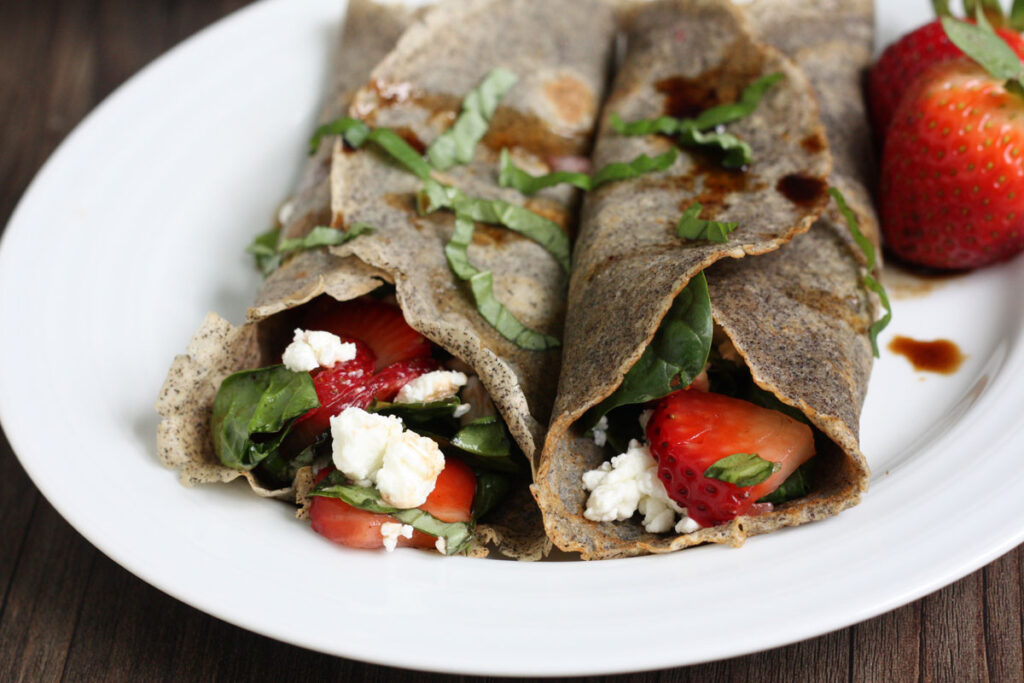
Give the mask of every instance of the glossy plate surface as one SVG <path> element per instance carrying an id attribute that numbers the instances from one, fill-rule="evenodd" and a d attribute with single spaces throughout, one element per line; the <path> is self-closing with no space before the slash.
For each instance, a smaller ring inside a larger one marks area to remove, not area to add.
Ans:
<path id="1" fill-rule="evenodd" d="M 141 578 L 191 605 L 242 627 L 315 650 L 390 665 L 452 672 L 533 675 L 615 672 L 675 666 L 748 653 L 821 634 L 887 611 L 944 586 L 1024 541 L 1023 387 L 1024 259 L 974 274 L 933 283 L 892 284 L 897 315 L 882 344 L 896 334 L 954 340 L 969 357 L 953 376 L 919 374 L 902 358 L 885 352 L 876 366 L 862 423 L 863 445 L 876 475 L 864 504 L 827 521 L 750 540 L 742 550 L 706 546 L 667 556 L 592 563 L 518 563 L 448 558 L 408 550 L 389 555 L 336 548 L 293 519 L 290 508 L 250 496 L 244 484 L 186 490 L 155 459 L 153 403 L 169 365 L 209 309 L 240 321 L 260 282 L 242 248 L 259 232 L 295 180 L 321 91 L 329 49 L 341 12 L 338 0 L 268 0 L 245 9 L 196 36 L 140 73 L 89 116 L 45 165 L 13 216 L 0 248 L 0 410 L 7 435 L 28 473 L 53 505 L 92 543 Z M 927 3 L 922 0 L 880 6 L 880 40 L 887 41 L 925 19 Z M 726 600 L 742 604 L 746 618 L 739 623 L 717 608 Z M 415 638 L 387 638 L 396 626 L 418 625 Z"/>

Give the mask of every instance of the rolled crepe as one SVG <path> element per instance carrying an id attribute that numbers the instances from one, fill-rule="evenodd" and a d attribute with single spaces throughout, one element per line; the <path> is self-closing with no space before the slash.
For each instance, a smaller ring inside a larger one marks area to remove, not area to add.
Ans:
<path id="1" fill-rule="evenodd" d="M 742 16 L 724 4 L 702 0 L 676 0 L 642 6 L 631 20 L 625 64 L 608 104 L 625 119 L 655 117 L 665 111 L 652 85 L 680 75 L 697 89 L 735 91 L 763 72 L 782 71 L 787 78 L 769 93 L 755 112 L 729 129 L 754 147 L 754 163 L 742 178 L 714 170 L 703 176 L 701 162 L 690 157 L 661 175 L 621 183 L 587 197 L 570 294 L 564 364 L 553 417 L 534 489 L 550 538 L 561 548 L 594 559 L 673 551 L 707 541 L 740 545 L 747 536 L 826 517 L 856 503 L 869 478 L 857 440 L 859 415 L 871 364 L 871 349 L 866 333 L 875 311 L 861 283 L 861 262 L 838 215 L 830 210 L 818 221 L 826 204 L 827 146 L 808 81 L 791 62 L 759 42 Z M 614 392 L 653 337 L 676 295 L 701 269 L 706 271 L 714 318 L 747 363 L 755 382 L 804 414 L 833 444 L 819 454 L 813 492 L 758 516 L 742 516 L 727 524 L 678 535 L 647 533 L 637 519 L 595 523 L 583 517 L 588 494 L 582 483 L 582 473 L 600 466 L 608 454 L 583 435 L 578 421 L 586 411 Z M 848 35 L 839 19 L 818 51 L 797 52 L 791 42 L 816 33 L 818 17 L 802 10 L 802 3 L 765 0 L 757 24 L 770 40 L 780 31 L 791 41 L 779 45 L 811 65 L 830 139 L 836 140 L 837 172 L 829 180 L 845 191 L 869 231 L 874 221 L 863 189 L 868 167 L 862 156 L 871 146 L 853 144 L 866 130 L 860 102 L 859 74 L 870 55 L 871 4 L 861 2 Z M 716 208 L 712 219 L 740 223 L 726 245 L 683 243 L 670 228 L 694 198 Z M 602 128 L 595 155 L 598 164 L 625 153 L 618 149 L 638 142 Z M 730 84 L 741 64 L 739 83 Z M 786 177 L 802 180 L 788 187 Z"/>
<path id="2" fill-rule="evenodd" d="M 237 329 L 216 318 L 208 319 L 185 355 L 176 361 L 162 397 L 161 452 L 167 463 L 181 467 L 185 482 L 222 481 L 244 475 L 259 494 L 294 498 L 295 488 L 267 492 L 251 475 L 219 466 L 209 444 L 208 421 L 217 386 L 230 371 L 273 363 L 271 341 L 291 326 L 290 310 L 322 294 L 344 302 L 391 283 L 408 324 L 470 367 L 477 374 L 514 439 L 533 464 L 550 410 L 558 372 L 559 350 L 526 351 L 506 339 L 481 317 L 465 284 L 452 273 L 443 252 L 454 226 L 450 211 L 419 216 L 415 197 L 423 183 L 370 144 L 354 151 L 335 144 L 331 174 L 331 224 L 340 230 L 361 221 L 376 228 L 343 246 L 298 253 L 267 279 L 246 325 Z M 562 186 L 528 198 L 498 186 L 496 170 L 499 151 L 506 147 L 521 166 L 543 173 L 566 157 L 587 156 L 606 78 L 615 28 L 612 10 L 599 0 L 552 4 L 543 0 L 450 0 L 423 14 L 363 81 L 348 111 L 375 128 L 392 128 L 421 151 L 453 124 L 465 95 L 497 66 L 516 74 L 519 82 L 506 94 L 471 162 L 433 176 L 473 197 L 505 199 L 541 214 L 568 230 L 575 221 L 576 192 Z M 495 295 L 524 325 L 553 336 L 562 334 L 567 276 L 559 262 L 539 244 L 501 228 L 479 225 L 467 255 L 477 268 L 493 271 Z M 492 524 L 478 526 L 477 540 L 497 546 L 505 555 L 534 560 L 549 549 L 535 502 L 525 487 L 491 514 Z M 308 213 L 297 204 L 283 229 L 286 237 L 298 237 L 322 221 L 318 198 Z M 320 150 L 307 178 L 312 197 L 320 197 Z M 177 388 L 186 387 L 193 401 L 186 407 L 174 402 Z M 300 495 L 307 481 L 297 483 Z"/>

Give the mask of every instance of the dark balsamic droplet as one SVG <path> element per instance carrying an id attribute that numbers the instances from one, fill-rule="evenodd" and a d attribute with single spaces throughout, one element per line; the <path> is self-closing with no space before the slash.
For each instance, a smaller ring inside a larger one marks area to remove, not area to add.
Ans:
<path id="1" fill-rule="evenodd" d="M 827 185 L 824 179 L 800 174 L 789 174 L 780 179 L 776 186 L 777 190 L 790 201 L 801 206 L 811 206 L 825 200 Z"/>

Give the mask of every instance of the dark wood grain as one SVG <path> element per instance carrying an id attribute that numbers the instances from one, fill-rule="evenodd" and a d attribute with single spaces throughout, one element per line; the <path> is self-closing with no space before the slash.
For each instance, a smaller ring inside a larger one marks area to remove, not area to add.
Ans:
<path id="1" fill-rule="evenodd" d="M 36 491 L 0 432 L 0 681 L 205 681 L 209 680 L 396 681 L 469 680 L 459 677 L 412 673 L 314 653 L 241 630 L 178 602 L 121 569 L 77 534 Z M 35 172 L 58 143 L 93 106 L 144 65 L 195 31 L 244 4 L 244 0 L 7 0 L 0 3 L 0 219 L 4 224 Z M 596 682 L 629 680 L 649 682 L 832 681 L 1023 681 L 1024 548 L 1018 548 L 981 570 L 920 601 L 858 625 L 800 643 L 754 655 L 682 669 L 583 679 Z"/>

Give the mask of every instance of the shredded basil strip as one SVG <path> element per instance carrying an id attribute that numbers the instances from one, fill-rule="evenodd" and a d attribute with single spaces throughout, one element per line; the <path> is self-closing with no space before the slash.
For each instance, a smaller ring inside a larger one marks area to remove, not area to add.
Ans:
<path id="1" fill-rule="evenodd" d="M 669 116 L 625 122 L 614 112 L 610 118 L 611 128 L 622 135 L 631 136 L 657 134 L 678 136 L 679 143 L 685 146 L 710 147 L 718 149 L 724 153 L 723 166 L 730 168 L 739 168 L 750 163 L 752 159 L 752 151 L 749 145 L 734 136 L 718 128 L 748 116 L 757 108 L 768 89 L 785 77 L 782 73 L 775 73 L 759 78 L 745 88 L 738 101 L 709 108 L 693 119 L 681 119 Z"/>
<path id="2" fill-rule="evenodd" d="M 253 256 L 257 268 L 263 276 L 267 276 L 279 267 L 281 260 L 281 256 L 277 250 L 277 245 L 280 238 L 281 228 L 274 227 L 254 238 L 252 242 L 246 247 L 245 251 Z"/>
<path id="3" fill-rule="evenodd" d="M 472 161 L 476 145 L 487 132 L 490 122 L 501 100 L 517 81 L 516 75 L 506 69 L 496 68 L 487 74 L 478 87 L 470 91 L 463 100 L 461 113 L 455 123 L 428 147 L 427 156 L 433 167 L 443 171 L 457 164 L 465 164 Z"/>
<path id="4" fill-rule="evenodd" d="M 453 555 L 462 552 L 469 546 L 473 537 L 474 524 L 462 522 L 446 523 L 419 509 L 400 509 L 389 505 L 382 500 L 380 492 L 374 488 L 334 482 L 330 476 L 310 491 L 310 496 L 319 496 L 339 499 L 355 508 L 378 514 L 390 515 L 400 522 L 408 524 L 417 530 L 445 540 L 445 555 Z"/>
<path id="5" fill-rule="evenodd" d="M 554 337 L 526 327 L 496 298 L 493 292 L 493 275 L 491 271 L 481 271 L 470 263 L 467 250 L 475 229 L 474 220 L 457 212 L 453 235 L 444 249 L 450 268 L 460 279 L 468 281 L 479 314 L 504 337 L 520 347 L 529 350 L 544 350 L 560 346 L 559 340 Z"/>
<path id="6" fill-rule="evenodd" d="M 374 143 L 385 151 L 396 161 L 404 166 L 421 180 L 427 180 L 430 176 L 431 170 L 430 166 L 417 151 L 410 146 L 404 139 L 393 130 L 386 128 L 372 129 L 362 121 L 349 117 L 343 117 L 318 128 L 310 142 L 311 153 L 316 151 L 321 139 L 326 135 L 341 134 L 348 146 L 359 149 L 368 141 Z"/>
<path id="7" fill-rule="evenodd" d="M 738 223 L 732 222 L 719 222 L 701 219 L 699 215 L 703 208 L 701 202 L 695 202 L 683 213 L 676 226 L 676 232 L 681 238 L 689 240 L 706 240 L 711 242 L 722 243 L 728 242 L 728 235 L 738 227 Z"/>
<path id="8" fill-rule="evenodd" d="M 234 373 L 225 379 L 218 390 L 214 403 L 210 426 L 216 455 L 222 464 L 235 469 L 250 470 L 278 448 L 286 435 L 293 419 L 320 405 L 311 376 L 307 373 L 294 373 L 281 364 L 268 367 Z"/>
<path id="9" fill-rule="evenodd" d="M 525 208 L 499 199 L 487 200 L 468 197 L 459 189 L 444 185 L 432 179 L 427 179 L 418 197 L 419 210 L 423 215 L 442 209 L 450 209 L 476 222 L 500 225 L 525 236 L 541 245 L 553 255 L 567 273 L 570 269 L 570 245 L 568 236 L 557 224 Z"/>
<path id="10" fill-rule="evenodd" d="M 757 485 L 765 481 L 782 467 L 779 463 L 766 460 L 755 453 L 736 453 L 720 459 L 707 468 L 704 472 L 704 477 L 731 483 L 739 487 L 748 487 Z"/>
<path id="11" fill-rule="evenodd" d="M 256 237 L 252 243 L 245 250 L 254 256 L 257 267 L 266 277 L 280 266 L 283 256 L 291 252 L 326 246 L 334 246 L 343 244 L 361 235 L 372 232 L 375 228 L 368 223 L 356 222 L 345 230 L 332 228 L 327 226 L 316 226 L 303 237 L 280 239 L 280 228 L 275 228 Z"/>
<path id="12" fill-rule="evenodd" d="M 558 171 L 539 176 L 534 176 L 518 167 L 512 161 L 507 149 L 503 149 L 500 158 L 499 184 L 503 187 L 511 187 L 527 195 L 532 195 L 546 188 L 563 183 L 570 184 L 584 191 L 591 191 L 609 182 L 633 178 L 647 173 L 665 170 L 674 163 L 678 155 L 676 150 L 672 149 L 656 157 L 641 155 L 629 162 L 616 162 L 608 164 L 592 175 L 578 172 Z"/>
<path id="13" fill-rule="evenodd" d="M 848 227 L 854 240 L 864 255 L 867 263 L 863 281 L 866 288 L 876 293 L 886 313 L 883 317 L 873 322 L 869 329 L 869 334 L 874 356 L 879 358 L 879 350 L 877 340 L 878 335 L 888 326 L 892 319 L 892 310 L 890 301 L 881 283 L 873 277 L 872 273 L 877 262 L 875 247 L 860 229 L 858 220 L 838 188 L 830 187 L 828 191 L 833 198 Z"/>
<path id="14" fill-rule="evenodd" d="M 626 405 L 643 403 L 660 398 L 689 385 L 704 368 L 711 348 L 713 327 L 710 301 L 705 275 L 698 272 L 678 295 L 659 327 L 651 343 L 637 362 L 627 373 L 622 383 L 613 394 L 589 411 L 581 424 L 584 431 L 593 427 L 600 418 L 615 408 Z"/>

